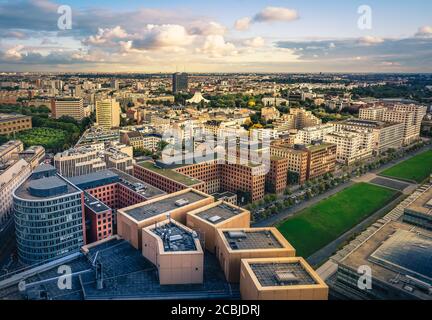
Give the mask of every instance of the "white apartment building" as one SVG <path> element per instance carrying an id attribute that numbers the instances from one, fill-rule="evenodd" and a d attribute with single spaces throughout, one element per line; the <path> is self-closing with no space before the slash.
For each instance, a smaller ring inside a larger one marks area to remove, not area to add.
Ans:
<path id="1" fill-rule="evenodd" d="M 323 140 L 325 135 L 327 134 L 335 131 L 335 127 L 331 124 L 330 123 L 328 124 L 324 124 L 316 126 L 304 128 L 298 131 L 295 137 L 294 142 L 297 144 L 302 144 L 306 145 L 310 144 L 314 141 L 316 141 Z"/>
<path id="2" fill-rule="evenodd" d="M 16 187 L 17 187 L 26 179 L 30 176 L 31 172 L 31 167 L 29 163 L 23 159 L 17 160 L 10 160 L 6 163 L 2 163 L 0 166 L 0 226 L 7 222 L 12 216 L 13 212 L 12 203 L 13 200 L 12 193 Z"/>
<path id="3" fill-rule="evenodd" d="M 421 122 L 427 112 L 427 108 L 424 106 L 420 106 L 412 104 L 397 104 L 399 105 L 387 106 L 380 106 L 360 109 L 359 115 L 360 119 L 371 120 L 375 120 L 393 123 L 403 123 L 404 127 L 403 132 L 403 144 L 408 145 L 420 139 Z"/>
<path id="4" fill-rule="evenodd" d="M 357 119 L 350 119 L 348 120 L 334 123 L 336 131 L 351 130 L 367 130 L 373 134 L 373 145 L 372 147 L 375 154 L 380 154 L 385 151 L 389 149 L 397 149 L 401 147 L 403 143 L 404 137 L 404 123 L 395 123 L 378 121 Z"/>
<path id="5" fill-rule="evenodd" d="M 337 145 L 337 161 L 346 164 L 351 164 L 358 161 L 368 158 L 372 156 L 373 136 L 371 132 L 343 131 L 339 132 L 335 131 L 324 136 L 324 141 L 330 143 Z"/>

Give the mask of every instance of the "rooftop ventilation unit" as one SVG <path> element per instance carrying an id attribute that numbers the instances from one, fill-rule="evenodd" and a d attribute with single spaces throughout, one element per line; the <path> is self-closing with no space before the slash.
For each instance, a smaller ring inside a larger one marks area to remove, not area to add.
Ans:
<path id="1" fill-rule="evenodd" d="M 241 231 L 230 231 L 229 230 L 228 235 L 231 239 L 237 239 L 246 238 L 247 236 L 245 232 Z"/>
<path id="2" fill-rule="evenodd" d="M 179 207 L 181 207 L 187 205 L 189 202 L 189 200 L 185 199 L 180 199 L 176 201 L 175 200 L 175 205 Z"/>
<path id="3" fill-rule="evenodd" d="M 180 235 L 174 235 L 169 237 L 169 241 L 172 242 L 177 241 L 182 239 L 184 238 Z"/>
<path id="4" fill-rule="evenodd" d="M 223 218 L 219 217 L 221 216 L 216 215 L 216 216 L 209 217 L 208 220 L 213 223 L 215 223 Z"/>
<path id="5" fill-rule="evenodd" d="M 299 280 L 294 273 L 288 270 L 279 270 L 275 272 L 275 276 L 276 280 L 280 283 L 298 283 L 299 281 Z"/>

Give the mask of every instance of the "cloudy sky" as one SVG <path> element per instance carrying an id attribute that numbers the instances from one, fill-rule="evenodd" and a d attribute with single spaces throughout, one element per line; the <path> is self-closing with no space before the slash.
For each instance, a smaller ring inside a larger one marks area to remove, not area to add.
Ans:
<path id="1" fill-rule="evenodd" d="M 420 0 L 368 0 L 357 1 L 335 0 L 159 0 L 61 0 L 0 0 L 0 71 L 59 71 L 162 72 L 184 71 L 193 72 L 432 72 L 432 1 Z M 71 28 L 68 30 L 68 15 L 58 9 L 62 5 L 68 5 L 71 10 Z M 365 5 L 370 7 L 370 13 L 365 9 Z"/>

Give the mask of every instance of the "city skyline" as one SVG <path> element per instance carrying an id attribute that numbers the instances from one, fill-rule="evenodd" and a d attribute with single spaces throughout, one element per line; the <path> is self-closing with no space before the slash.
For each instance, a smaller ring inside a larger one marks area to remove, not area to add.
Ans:
<path id="1" fill-rule="evenodd" d="M 357 22 L 362 15 L 357 10 L 368 3 L 334 1 L 324 4 L 319 1 L 249 1 L 206 3 L 195 1 L 184 1 L 180 4 L 174 1 L 128 1 L 120 3 L 112 1 L 93 1 L 90 6 L 84 1 L 72 1 L 61 3 L 45 0 L 21 0 L 17 1 L 0 1 L 0 71 L 70 72 L 74 71 L 97 72 L 172 72 L 176 71 L 197 72 L 423 72 L 432 72 L 432 22 L 428 14 L 432 8 L 432 4 L 421 1 L 412 1 L 408 4 L 401 1 L 380 1 L 370 5 L 372 17 L 371 29 L 360 29 Z M 62 14 L 56 13 L 61 5 L 69 5 L 71 9 L 71 29 L 61 30 L 57 23 Z"/>

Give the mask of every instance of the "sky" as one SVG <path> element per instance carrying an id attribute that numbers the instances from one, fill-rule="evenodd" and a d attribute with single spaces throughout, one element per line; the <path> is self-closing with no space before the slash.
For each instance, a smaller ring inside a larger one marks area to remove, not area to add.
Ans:
<path id="1" fill-rule="evenodd" d="M 172 72 L 176 71 L 199 72 L 432 72 L 432 1 L 418 0 L 366 0 L 358 1 L 336 0 L 181 0 L 103 0 L 60 0 L 0 0 L 0 71 L 93 72 Z"/>

